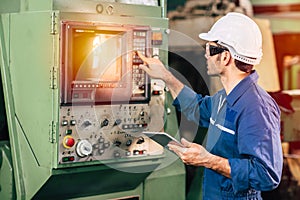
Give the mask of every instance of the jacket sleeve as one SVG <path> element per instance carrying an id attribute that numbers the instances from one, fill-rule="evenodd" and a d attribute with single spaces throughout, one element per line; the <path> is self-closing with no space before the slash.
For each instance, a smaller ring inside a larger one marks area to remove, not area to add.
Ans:
<path id="1" fill-rule="evenodd" d="M 276 105 L 260 105 L 259 109 L 255 108 L 246 113 L 247 116 L 241 117 L 238 123 L 238 151 L 242 158 L 233 158 L 228 160 L 231 167 L 231 174 L 234 191 L 242 191 L 251 188 L 262 191 L 266 191 L 274 189 L 279 185 L 281 177 L 283 163 L 283 159 L 280 135 L 280 111 Z"/>
<path id="2" fill-rule="evenodd" d="M 186 86 L 184 86 L 184 87 L 178 95 L 176 99 L 174 100 L 173 104 L 177 110 L 181 112 L 185 115 L 187 119 L 194 122 L 200 126 L 204 127 L 208 127 L 209 125 L 209 119 L 211 115 L 211 97 L 209 96 L 202 97 L 202 95 L 195 93 L 193 90 Z"/>

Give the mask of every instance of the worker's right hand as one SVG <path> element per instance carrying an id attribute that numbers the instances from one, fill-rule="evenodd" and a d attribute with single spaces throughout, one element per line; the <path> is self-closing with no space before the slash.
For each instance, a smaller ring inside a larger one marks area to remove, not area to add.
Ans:
<path id="1" fill-rule="evenodd" d="M 198 144 L 190 142 L 183 138 L 181 140 L 181 145 L 177 144 L 178 143 L 171 142 L 168 144 L 168 148 L 176 153 L 181 159 L 185 164 L 197 166 L 205 166 L 205 164 L 209 161 L 212 156 L 204 147 Z"/>
<path id="2" fill-rule="evenodd" d="M 150 77 L 164 80 L 170 76 L 170 72 L 168 71 L 160 60 L 156 58 L 150 58 L 146 57 L 141 53 L 138 51 L 137 50 L 137 54 L 141 59 L 144 63 L 139 66 L 139 68 L 145 71 Z"/>

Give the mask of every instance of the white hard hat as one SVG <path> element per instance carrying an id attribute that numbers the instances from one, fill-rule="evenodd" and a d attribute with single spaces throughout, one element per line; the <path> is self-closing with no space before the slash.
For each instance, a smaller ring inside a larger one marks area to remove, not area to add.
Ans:
<path id="1" fill-rule="evenodd" d="M 218 41 L 219 44 L 228 48 L 232 56 L 237 60 L 250 64 L 254 65 L 259 64 L 262 57 L 262 37 L 261 32 L 257 24 L 250 18 L 243 14 L 239 13 L 231 12 L 226 15 L 218 20 L 212 27 L 208 33 L 203 33 L 199 34 L 199 37 L 204 40 L 211 41 Z"/>

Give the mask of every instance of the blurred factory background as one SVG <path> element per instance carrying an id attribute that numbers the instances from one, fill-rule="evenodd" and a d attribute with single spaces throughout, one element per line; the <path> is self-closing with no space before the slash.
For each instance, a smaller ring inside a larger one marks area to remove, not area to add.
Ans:
<path id="1" fill-rule="evenodd" d="M 0 0 L 0 65 L 1 69 L 0 94 L 0 199 L 99 199 L 140 200 L 181 199 L 196 200 L 201 199 L 201 190 L 202 168 L 183 165 L 174 155 L 142 134 L 143 131 L 166 132 L 177 138 L 184 137 L 201 144 L 206 132 L 187 120 L 172 108 L 170 95 L 160 80 L 151 80 L 136 67 L 140 62 L 139 58 L 131 55 L 132 51 L 139 50 L 148 56 L 158 56 L 178 78 L 201 94 L 214 94 L 221 86 L 218 79 L 206 76 L 206 71 L 203 44 L 198 38 L 198 34 L 209 30 L 213 23 L 220 17 L 231 11 L 241 12 L 253 18 L 261 28 L 263 35 L 263 60 L 256 68 L 260 76 L 259 84 L 272 95 L 281 108 L 282 142 L 284 153 L 284 169 L 281 183 L 276 190 L 263 193 L 264 199 L 299 199 L 300 193 L 300 0 L 128 0 Z M 96 55 L 87 52 L 98 52 L 105 57 L 104 63 L 100 63 Z M 103 72 L 103 65 L 108 65 L 110 70 Z M 98 80 L 95 73 L 104 77 Z M 77 49 L 85 49 L 78 54 Z"/>

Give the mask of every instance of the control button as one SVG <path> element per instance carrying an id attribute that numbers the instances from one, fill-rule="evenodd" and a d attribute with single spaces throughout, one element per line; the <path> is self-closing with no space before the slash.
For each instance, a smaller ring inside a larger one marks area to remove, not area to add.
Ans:
<path id="1" fill-rule="evenodd" d="M 158 85 L 155 83 L 154 82 L 152 94 L 155 95 L 159 95 L 163 94 L 163 87 L 159 85 Z"/>
<path id="2" fill-rule="evenodd" d="M 76 120 L 70 120 L 70 124 L 71 126 L 75 126 L 76 124 Z"/>
<path id="3" fill-rule="evenodd" d="M 99 143 L 104 143 L 105 139 L 102 137 L 101 136 L 98 140 Z"/>
<path id="4" fill-rule="evenodd" d="M 133 155 L 139 155 L 139 150 L 133 150 Z"/>
<path id="5" fill-rule="evenodd" d="M 79 141 L 76 147 L 76 151 L 78 155 L 78 156 L 83 157 L 90 155 L 92 152 L 93 148 L 90 142 L 86 140 L 83 140 Z"/>
<path id="6" fill-rule="evenodd" d="M 63 146 L 66 148 L 70 148 L 74 146 L 75 142 L 74 138 L 71 136 L 65 136 L 63 140 Z"/>
<path id="7" fill-rule="evenodd" d="M 152 93 L 152 95 L 161 95 L 163 92 L 160 90 L 153 90 Z"/>
<path id="8" fill-rule="evenodd" d="M 121 142 L 117 140 L 117 141 L 114 142 L 114 145 L 118 147 L 121 145 Z"/>
<path id="9" fill-rule="evenodd" d="M 75 157 L 73 156 L 67 156 L 69 157 L 64 157 L 62 158 L 62 162 L 68 162 L 76 160 L 75 159 Z"/>
<path id="10" fill-rule="evenodd" d="M 126 146 L 130 146 L 132 144 L 132 140 L 130 139 L 126 141 Z"/>
<path id="11" fill-rule="evenodd" d="M 119 152 L 115 152 L 114 155 L 115 158 L 119 158 L 121 156 Z"/>
<path id="12" fill-rule="evenodd" d="M 129 151 L 127 151 L 125 152 L 126 156 L 130 156 L 131 154 L 131 152 Z"/>
<path id="13" fill-rule="evenodd" d="M 63 126 L 67 126 L 68 125 L 68 121 L 66 120 L 62 120 L 61 125 Z"/>
<path id="14" fill-rule="evenodd" d="M 145 116 L 145 111 L 141 111 L 140 114 L 140 116 Z"/>
<path id="15" fill-rule="evenodd" d="M 146 150 L 133 150 L 133 155 L 142 155 L 146 154 Z"/>
<path id="16" fill-rule="evenodd" d="M 103 149 L 99 149 L 98 152 L 101 156 L 104 152 L 104 150 Z"/>
<path id="17" fill-rule="evenodd" d="M 141 90 L 145 90 L 145 86 L 146 88 L 145 84 L 141 84 L 137 87 Z"/>
<path id="18" fill-rule="evenodd" d="M 110 144 L 109 142 L 105 143 L 104 144 L 104 148 L 109 148 Z"/>
<path id="19" fill-rule="evenodd" d="M 72 133 L 72 129 L 67 129 L 65 133 L 67 135 L 71 135 Z"/>

